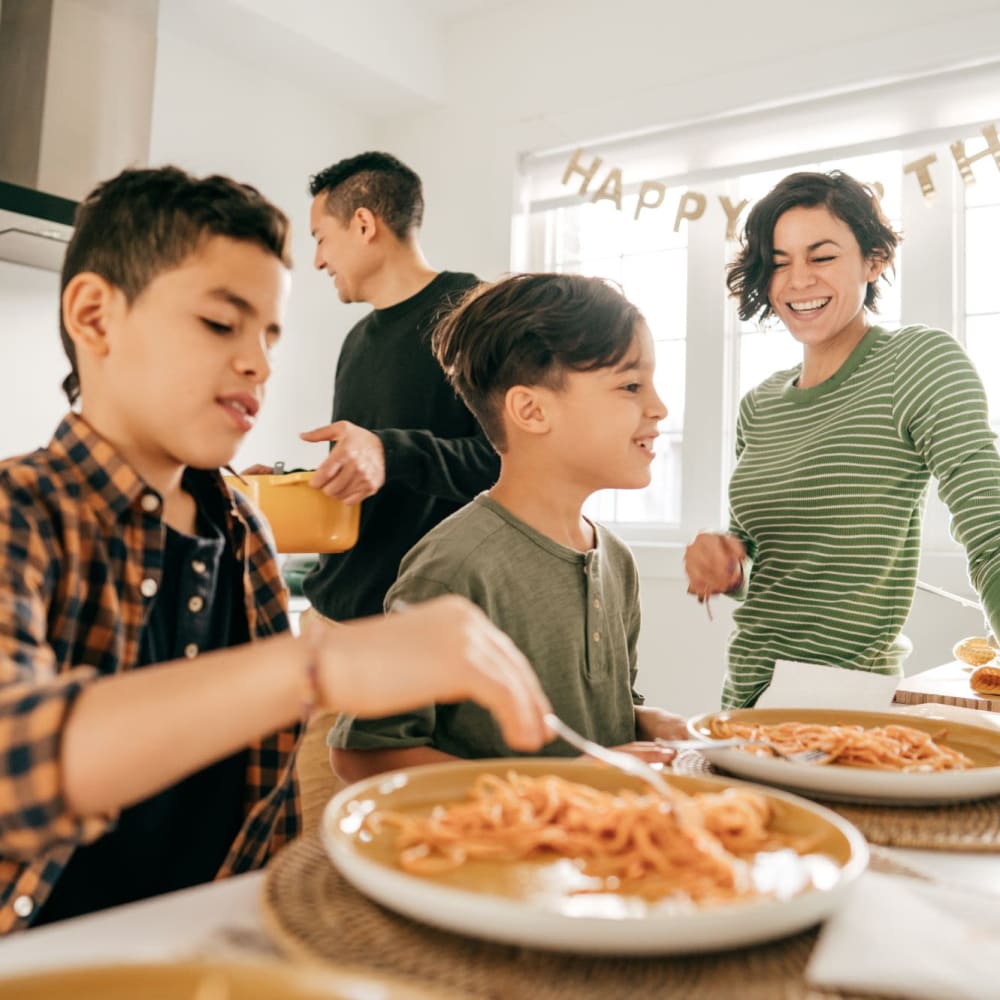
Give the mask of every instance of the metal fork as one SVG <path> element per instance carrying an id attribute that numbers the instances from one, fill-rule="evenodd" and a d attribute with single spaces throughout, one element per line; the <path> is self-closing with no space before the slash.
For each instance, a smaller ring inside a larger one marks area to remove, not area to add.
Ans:
<path id="1" fill-rule="evenodd" d="M 579 734 L 551 712 L 544 716 L 544 720 L 548 727 L 565 741 L 586 755 L 628 774 L 641 779 L 662 795 L 668 796 L 672 794 L 670 786 L 658 771 L 649 764 L 639 758 L 623 752 L 608 749 L 593 742 Z"/>
<path id="2" fill-rule="evenodd" d="M 696 750 L 739 748 L 750 746 L 760 746 L 768 748 L 777 758 L 794 763 L 815 764 L 823 763 L 830 759 L 830 754 L 820 749 L 814 749 L 790 753 L 784 752 L 766 740 L 750 740 L 739 738 L 712 740 L 691 739 L 677 740 L 669 740 L 657 738 L 654 742 L 666 748 L 681 749 L 691 748 Z"/>

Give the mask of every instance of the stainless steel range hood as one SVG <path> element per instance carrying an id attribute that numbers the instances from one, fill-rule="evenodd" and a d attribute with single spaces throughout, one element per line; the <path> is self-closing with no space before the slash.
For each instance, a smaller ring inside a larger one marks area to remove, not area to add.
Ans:
<path id="1" fill-rule="evenodd" d="M 95 184 L 129 166 L 145 165 L 148 157 L 156 47 L 158 0 L 0 0 L 0 259 L 58 271 L 61 266 L 76 204 Z"/>

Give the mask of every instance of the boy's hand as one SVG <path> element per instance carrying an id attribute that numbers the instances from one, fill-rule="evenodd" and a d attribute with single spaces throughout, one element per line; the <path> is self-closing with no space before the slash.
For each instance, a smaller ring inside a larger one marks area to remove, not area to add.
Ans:
<path id="1" fill-rule="evenodd" d="M 692 543 L 685 549 L 684 564 L 688 580 L 688 592 L 704 599 L 713 595 L 733 591 L 742 583 L 742 563 L 746 556 L 746 550 L 741 540 L 729 533 L 703 532 L 698 534 Z"/>
<path id="2" fill-rule="evenodd" d="M 636 724 L 636 733 L 639 741 L 654 741 L 658 739 L 672 740 L 689 738 L 689 735 L 685 718 L 657 707 L 647 706 L 636 706 L 635 710 Z"/>
<path id="3" fill-rule="evenodd" d="M 385 483 L 385 457 L 382 442 L 374 433 L 348 421 L 339 421 L 299 434 L 303 440 L 314 442 L 329 441 L 336 443 L 310 479 L 310 485 L 348 504 L 355 504 L 375 494 Z"/>
<path id="4" fill-rule="evenodd" d="M 270 475 L 274 473 L 274 466 L 257 463 L 250 466 L 245 469 L 241 470 L 240 475 L 244 476 L 255 475 Z"/>
<path id="5" fill-rule="evenodd" d="M 639 758 L 650 764 L 670 764 L 676 756 L 676 751 L 671 748 L 666 748 L 650 741 L 634 741 L 630 743 L 610 748 L 616 751 L 623 752 Z"/>
<path id="6" fill-rule="evenodd" d="M 308 638 L 320 649 L 320 691 L 326 707 L 365 718 L 392 715 L 436 702 L 476 701 L 495 715 L 508 745 L 518 750 L 536 750 L 549 739 L 542 717 L 551 709 L 531 666 L 511 640 L 491 623 L 478 607 L 461 597 L 450 594 L 382 618 L 361 619 L 338 629 L 310 629 Z"/>

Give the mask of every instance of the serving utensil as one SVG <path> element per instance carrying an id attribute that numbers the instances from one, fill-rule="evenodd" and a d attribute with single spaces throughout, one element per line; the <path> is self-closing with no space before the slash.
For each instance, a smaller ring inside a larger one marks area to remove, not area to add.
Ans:
<path id="1" fill-rule="evenodd" d="M 657 745 L 675 749 L 723 749 L 759 746 L 768 748 L 777 758 L 795 763 L 814 764 L 825 763 L 832 755 L 820 749 L 813 749 L 791 753 L 783 751 L 768 741 L 762 739 L 754 740 L 739 738 L 732 738 L 716 740 L 689 739 L 671 740 L 657 738 L 655 741 Z"/>
<path id="2" fill-rule="evenodd" d="M 917 580 L 916 587 L 921 590 L 928 592 L 952 601 L 959 604 L 964 607 L 984 613 L 984 608 L 981 604 L 938 587 L 928 584 L 921 580 Z"/>
<path id="3" fill-rule="evenodd" d="M 659 772 L 646 762 L 630 754 L 606 748 L 586 738 L 567 725 L 553 713 L 547 713 L 544 717 L 545 724 L 561 738 L 584 754 L 632 776 L 641 779 L 662 795 L 668 796 L 672 794 L 670 786 Z"/>

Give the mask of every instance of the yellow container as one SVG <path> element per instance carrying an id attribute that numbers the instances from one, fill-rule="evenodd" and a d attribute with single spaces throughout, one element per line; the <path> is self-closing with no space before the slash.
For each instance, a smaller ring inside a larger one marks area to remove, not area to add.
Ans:
<path id="1" fill-rule="evenodd" d="M 277 475 L 248 475 L 238 479 L 230 476 L 224 477 L 230 488 L 241 491 L 263 512 L 273 531 L 277 550 L 282 553 L 325 553 L 345 551 L 357 542 L 361 504 L 347 505 L 308 485 L 312 471 Z"/>

